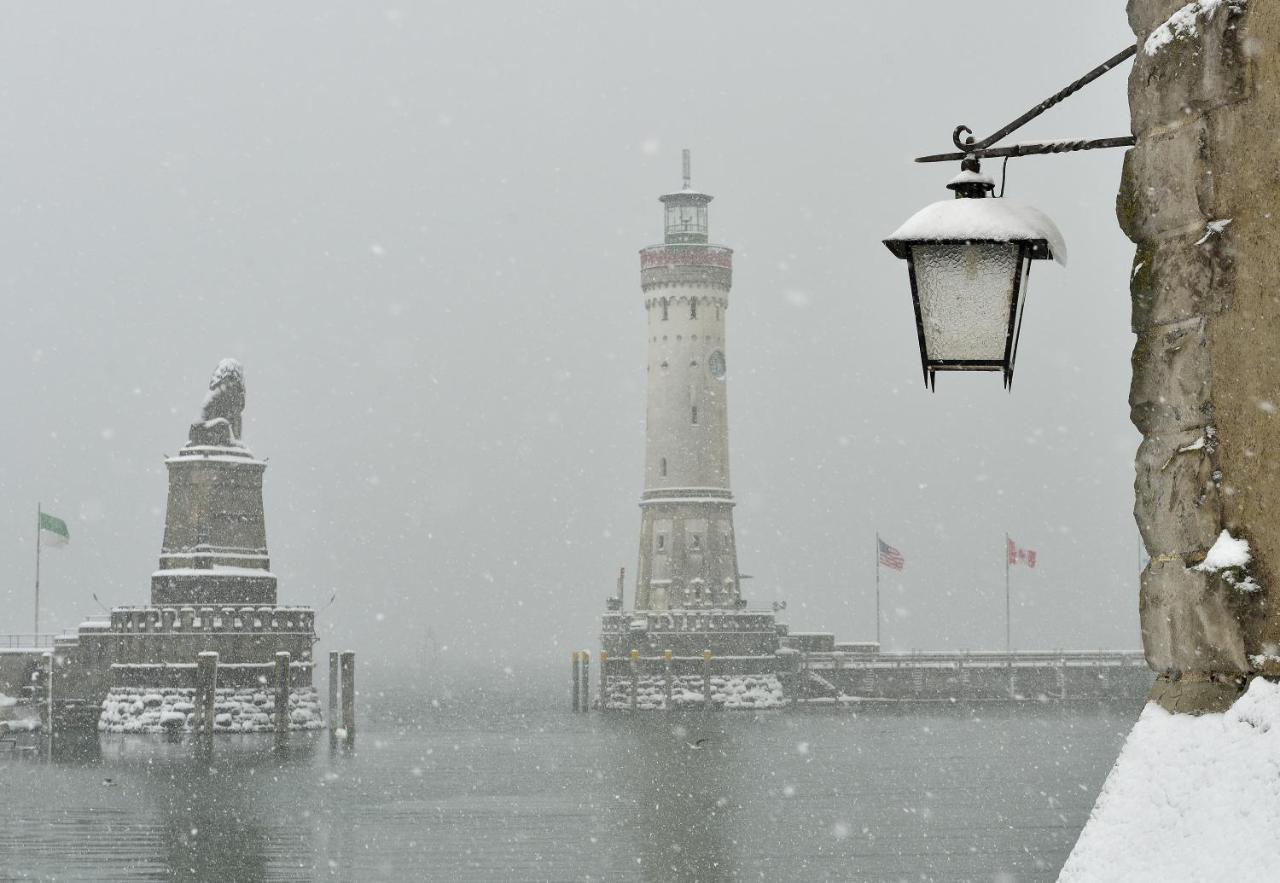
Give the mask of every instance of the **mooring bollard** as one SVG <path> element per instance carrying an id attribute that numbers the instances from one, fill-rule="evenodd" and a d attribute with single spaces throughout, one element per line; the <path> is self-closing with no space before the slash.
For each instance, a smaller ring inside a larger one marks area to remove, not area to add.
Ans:
<path id="1" fill-rule="evenodd" d="M 580 673 L 580 664 L 579 651 L 575 650 L 571 652 L 571 679 L 572 711 L 576 713 L 580 711 L 580 692 L 581 688 Z"/>
<path id="2" fill-rule="evenodd" d="M 601 710 L 607 710 L 608 706 L 607 677 L 607 671 L 608 655 L 607 651 L 602 651 L 600 655 L 600 680 L 598 692 Z"/>
<path id="3" fill-rule="evenodd" d="M 581 682 L 580 712 L 588 712 L 590 708 L 590 652 L 584 650 L 581 654 Z"/>
<path id="4" fill-rule="evenodd" d="M 289 702 L 291 690 L 291 654 L 287 651 L 280 651 L 275 654 L 275 734 L 277 743 L 282 744 L 287 742 L 289 730 Z"/>
<path id="5" fill-rule="evenodd" d="M 630 654 L 630 680 L 631 684 L 630 697 L 630 710 L 633 712 L 637 711 L 638 705 L 639 673 L 639 650 L 633 649 Z"/>
<path id="6" fill-rule="evenodd" d="M 666 711 L 673 711 L 673 651 L 669 649 L 664 652 L 663 658 L 664 660 L 664 707 Z"/>
<path id="7" fill-rule="evenodd" d="M 345 740 L 348 747 L 354 746 L 355 742 L 356 721 L 355 714 L 355 652 L 345 651 L 341 655 L 340 663 L 341 673 L 341 698 L 343 714 L 343 726 L 346 732 Z"/>
<path id="8" fill-rule="evenodd" d="M 703 651 L 703 680 L 704 710 L 709 711 L 712 707 L 712 691 L 711 668 L 712 652 L 708 649 Z"/>
<path id="9" fill-rule="evenodd" d="M 336 745 L 337 739 L 338 723 L 340 719 L 339 697 L 340 675 L 340 654 L 332 650 L 329 654 L 329 733 L 331 746 Z"/>
<path id="10" fill-rule="evenodd" d="M 198 731 L 206 737 L 211 737 L 214 731 L 216 708 L 216 689 L 219 654 L 214 651 L 204 651 L 197 654 L 196 689 L 195 704 L 198 723 Z"/>

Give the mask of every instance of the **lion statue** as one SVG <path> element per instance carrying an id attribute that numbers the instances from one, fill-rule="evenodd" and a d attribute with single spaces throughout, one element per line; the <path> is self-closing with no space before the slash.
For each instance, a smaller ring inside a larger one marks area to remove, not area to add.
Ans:
<path id="1" fill-rule="evenodd" d="M 242 414 L 246 399 L 243 368 L 240 362 L 233 358 L 226 358 L 220 361 L 209 382 L 209 389 L 204 398 L 199 419 L 191 425 L 189 437 L 192 444 L 224 446 L 239 445 L 242 427 Z"/>

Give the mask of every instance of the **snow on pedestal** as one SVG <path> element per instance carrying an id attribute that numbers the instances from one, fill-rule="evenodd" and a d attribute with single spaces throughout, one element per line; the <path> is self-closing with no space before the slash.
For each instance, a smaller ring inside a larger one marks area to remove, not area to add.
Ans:
<path id="1" fill-rule="evenodd" d="M 1129 736 L 1082 833 L 1061 874 L 1060 881 L 1178 881 L 1257 880 L 1280 878 L 1280 851 L 1275 844 L 1280 825 L 1280 686 L 1258 677 L 1227 712 L 1194 716 L 1170 713 L 1149 703 Z"/>
<path id="2" fill-rule="evenodd" d="M 111 690 L 104 701 L 98 724 L 99 731 L 110 733 L 159 734 L 173 729 L 191 733 L 194 724 L 195 692 L 192 688 L 150 689 L 130 687 L 118 687 Z M 269 689 L 260 687 L 220 688 L 216 690 L 214 731 L 220 733 L 265 733 L 274 731 L 274 695 Z M 292 689 L 289 698 L 290 730 L 316 730 L 324 727 L 318 692 L 311 685 Z"/>
<path id="3" fill-rule="evenodd" d="M 728 709 L 758 710 L 784 707 L 785 700 L 781 684 L 774 674 L 737 676 L 712 676 L 712 704 Z M 704 701 L 702 675 L 689 676 L 676 676 L 672 678 L 672 705 L 676 708 L 699 707 Z M 637 679 L 636 708 L 644 711 L 665 709 L 665 679 L 659 676 L 644 676 Z M 627 677 L 609 677 L 604 708 L 622 710 L 630 708 L 631 694 L 631 680 Z"/>

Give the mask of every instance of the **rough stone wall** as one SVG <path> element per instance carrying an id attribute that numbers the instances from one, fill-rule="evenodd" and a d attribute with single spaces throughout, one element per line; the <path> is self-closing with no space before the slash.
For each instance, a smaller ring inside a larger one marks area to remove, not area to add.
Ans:
<path id="1" fill-rule="evenodd" d="M 1129 0 L 1128 13 L 1139 48 L 1128 86 L 1135 146 L 1126 156 L 1116 213 L 1125 232 L 1137 245 L 1131 288 L 1135 342 L 1130 400 L 1132 420 L 1144 436 L 1137 455 L 1135 516 L 1152 559 L 1142 576 L 1140 611 L 1145 653 L 1158 677 L 1151 697 L 1170 710 L 1196 712 L 1225 708 L 1254 674 L 1280 674 L 1280 381 L 1280 91 L 1280 4 L 1262 0 Z M 1196 570 L 1222 530 L 1249 541 L 1253 555 L 1248 573 L 1262 588 L 1248 593 L 1219 574 Z M 1149 53 L 1148 37 L 1177 13 L 1184 26 L 1165 32 L 1171 39 Z"/>

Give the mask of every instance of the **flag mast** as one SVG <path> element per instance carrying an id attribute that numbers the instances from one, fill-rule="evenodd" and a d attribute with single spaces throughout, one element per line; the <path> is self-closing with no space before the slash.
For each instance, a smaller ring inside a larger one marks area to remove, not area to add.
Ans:
<path id="1" fill-rule="evenodd" d="M 881 612 L 880 589 L 880 539 L 877 530 L 876 535 L 875 557 L 876 565 L 876 579 L 875 583 L 876 587 L 875 598 L 876 634 L 877 651 L 880 652 L 881 630 Z"/>
<path id="2" fill-rule="evenodd" d="M 35 583 L 34 602 L 35 600 L 34 621 L 34 637 L 38 643 L 39 625 L 39 606 L 40 584 L 41 532 L 40 522 L 41 520 L 41 503 L 38 501 L 37 510 L 37 531 L 36 554 Z"/>
<path id="3" fill-rule="evenodd" d="M 1004 550 L 1004 554 L 1006 566 L 1006 653 L 1011 652 L 1010 627 L 1010 539 L 1006 532 L 1006 544 Z"/>

